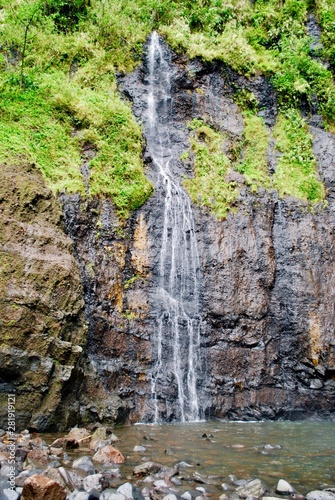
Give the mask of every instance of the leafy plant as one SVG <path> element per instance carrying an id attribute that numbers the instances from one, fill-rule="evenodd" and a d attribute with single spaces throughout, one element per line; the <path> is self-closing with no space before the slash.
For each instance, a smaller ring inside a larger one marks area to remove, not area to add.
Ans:
<path id="1" fill-rule="evenodd" d="M 87 8 L 90 4 L 89 0 L 46 0 L 44 4 L 44 10 L 46 15 L 51 17 L 53 20 L 57 29 L 65 33 L 74 29 L 78 25 L 80 21 L 86 17 L 87 13 Z"/>
<path id="2" fill-rule="evenodd" d="M 312 149 L 312 137 L 308 130 L 307 124 L 302 118 L 298 110 L 291 109 L 279 115 L 274 131 L 275 136 L 277 140 L 277 148 L 282 154 L 278 160 L 278 164 L 274 176 L 274 185 L 279 191 L 280 195 L 290 195 L 314 203 L 322 201 L 325 196 L 325 189 L 322 182 L 318 178 L 316 168 L 316 161 Z"/>
<path id="3" fill-rule="evenodd" d="M 193 202 L 200 205 L 208 208 L 217 218 L 222 219 L 226 217 L 227 213 L 232 207 L 238 196 L 238 191 L 234 182 L 229 182 L 225 178 L 230 166 L 229 160 L 222 150 L 224 137 L 204 123 L 199 120 L 194 120 L 188 125 L 192 131 L 191 138 L 191 147 L 194 154 L 194 177 L 190 179 L 185 179 L 184 184 Z"/>

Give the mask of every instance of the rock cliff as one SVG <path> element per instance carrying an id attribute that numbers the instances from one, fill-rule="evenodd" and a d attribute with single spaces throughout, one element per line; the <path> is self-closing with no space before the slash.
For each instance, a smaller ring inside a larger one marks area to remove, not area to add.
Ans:
<path id="1" fill-rule="evenodd" d="M 61 428 L 77 410 L 75 394 L 67 401 L 66 396 L 81 373 L 77 363 L 86 345 L 86 329 L 81 282 L 77 264 L 73 256 L 72 241 L 64 234 L 59 203 L 45 184 L 39 171 L 31 164 L 11 165 L 1 165 L 0 208 L 0 245 L 1 272 L 0 289 L 0 325 L 1 329 L 0 368 L 1 405 L 0 426 L 7 428 L 7 393 L 16 393 L 16 428 L 29 426 L 40 430 Z"/>
<path id="2" fill-rule="evenodd" d="M 334 314 L 335 275 L 334 256 L 334 222 L 335 137 L 313 123 L 320 123 L 319 117 L 311 113 L 305 117 L 310 124 L 319 174 L 327 189 L 327 204 L 313 206 L 290 197 L 280 199 L 276 190 L 261 189 L 254 195 L 238 176 L 240 193 L 235 212 L 231 212 L 225 220 L 219 221 L 205 210 L 194 206 L 197 236 L 202 268 L 201 305 L 204 324 L 200 345 L 203 375 L 197 383 L 203 416 L 239 419 L 333 417 L 335 399 Z M 154 357 L 153 338 L 156 324 L 158 264 L 163 212 L 162 192 L 157 190 L 148 202 L 125 223 L 118 223 L 110 202 L 97 200 L 85 205 L 76 197 L 62 197 L 67 229 L 74 241 L 83 279 L 89 330 L 88 352 L 91 364 L 102 382 L 113 408 L 114 419 L 134 421 L 152 419 L 151 384 L 150 375 Z M 243 136 L 243 119 L 232 98 L 236 88 L 252 90 L 260 103 L 261 113 L 270 133 L 277 116 L 276 96 L 268 80 L 262 77 L 247 80 L 221 64 L 206 65 L 198 61 L 190 62 L 173 57 L 174 61 L 171 67 L 172 89 L 172 112 L 168 126 L 175 161 L 173 166 L 176 177 L 192 176 L 191 167 L 177 160 L 189 145 L 186 123 L 193 118 L 205 118 L 229 137 L 232 145 Z M 125 96 L 132 101 L 135 115 L 141 122 L 145 114 L 148 70 L 145 63 L 137 71 L 119 80 Z M 160 382 L 165 391 L 166 420 L 175 419 L 173 375 L 167 373 Z M 270 141 L 268 156 L 269 169 L 275 170 L 278 155 Z M 155 185 L 157 174 L 146 149 L 147 174 Z"/>
<path id="3" fill-rule="evenodd" d="M 158 268 L 163 211 L 163 194 L 158 188 L 147 202 L 126 221 L 119 221 L 109 200 L 98 198 L 82 199 L 77 195 L 62 194 L 60 198 L 67 237 L 63 232 L 58 205 L 34 168 L 28 165 L 20 168 L 3 166 L 5 183 L 1 186 L 2 234 L 2 327 L 5 334 L 0 353 L 2 359 L 0 372 L 3 391 L 17 389 L 19 422 L 39 429 L 62 428 L 70 424 L 98 420 L 124 422 L 152 419 L 151 383 L 150 376 L 155 354 L 152 343 L 156 326 Z M 201 267 L 201 314 L 203 322 L 200 346 L 202 373 L 198 386 L 202 415 L 207 418 L 257 419 L 268 418 L 334 418 L 335 398 L 335 346 L 334 325 L 335 283 L 335 136 L 323 129 L 318 115 L 309 111 L 306 115 L 313 138 L 319 174 L 327 189 L 327 203 L 313 206 L 291 197 L 279 198 L 277 190 L 261 188 L 253 195 L 241 176 L 235 176 L 240 196 L 226 219 L 220 221 L 200 207 L 193 205 Z M 234 156 L 234 145 L 242 141 L 243 118 L 232 97 L 238 88 L 252 91 L 260 103 L 261 114 L 270 133 L 277 116 L 276 95 L 265 77 L 243 78 L 223 64 L 210 64 L 178 58 L 172 54 L 171 76 L 172 88 L 172 108 L 167 127 L 175 160 L 173 166 L 175 178 L 192 177 L 192 165 L 178 159 L 190 145 L 186 123 L 194 118 L 208 120 L 228 137 L 227 155 Z M 119 80 L 125 98 L 131 99 L 137 120 L 142 121 L 145 114 L 148 70 L 145 63 L 132 74 Z M 173 376 L 167 372 L 160 382 L 167 396 L 165 418 L 172 421 L 176 415 Z M 269 171 L 275 171 L 278 154 L 271 139 L 268 154 Z M 156 183 L 157 175 L 149 153 L 144 150 L 148 178 Z M 83 297 L 88 328 L 85 355 L 79 356 L 85 344 L 86 329 L 83 314 Z"/>

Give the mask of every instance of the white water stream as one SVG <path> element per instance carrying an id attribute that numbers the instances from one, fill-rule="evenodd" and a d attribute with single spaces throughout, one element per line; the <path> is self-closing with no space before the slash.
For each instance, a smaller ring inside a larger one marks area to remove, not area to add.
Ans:
<path id="1" fill-rule="evenodd" d="M 189 197 L 171 171 L 171 164 L 173 160 L 168 124 L 171 119 L 172 104 L 171 93 L 171 62 L 165 53 L 158 34 L 154 31 L 150 40 L 148 54 L 148 67 L 149 75 L 148 84 L 146 126 L 148 150 L 158 174 L 157 178 L 156 189 L 164 197 L 164 212 L 159 255 L 159 285 L 157 289 L 157 330 L 154 338 L 155 362 L 152 372 L 151 396 L 153 401 L 153 422 L 160 422 L 164 417 L 167 401 L 173 393 L 175 400 L 174 418 L 181 421 L 197 421 L 200 416 L 199 404 L 197 391 L 201 321 L 200 317 L 199 280 L 200 265 L 194 221 Z M 163 381 L 170 380 L 168 391 Z"/>

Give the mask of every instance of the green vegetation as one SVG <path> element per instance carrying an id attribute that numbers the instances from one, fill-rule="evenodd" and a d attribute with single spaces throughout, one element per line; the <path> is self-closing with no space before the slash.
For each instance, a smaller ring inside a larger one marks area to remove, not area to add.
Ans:
<path id="1" fill-rule="evenodd" d="M 280 115 L 274 130 L 274 133 L 277 140 L 277 147 L 282 154 L 278 161 L 278 165 L 274 177 L 274 185 L 278 190 L 281 195 L 291 195 L 298 198 L 316 203 L 324 199 L 325 195 L 325 190 L 321 181 L 317 179 L 316 172 L 316 161 L 312 151 L 312 137 L 305 122 L 301 117 L 297 110 L 292 109 Z"/>
<path id="2" fill-rule="evenodd" d="M 220 60 L 246 76 L 265 74 L 270 77 L 277 92 L 281 112 L 291 119 L 301 103 L 317 103 L 326 125 L 331 130 L 335 130 L 335 89 L 332 71 L 335 67 L 335 8 L 333 0 L 254 0 L 195 0 L 0 0 L 0 29 L 2 41 L 0 51 L 0 160 L 13 163 L 27 160 L 36 164 L 54 191 L 78 192 L 86 195 L 80 168 L 83 161 L 83 150 L 89 149 L 96 155 L 90 160 L 89 195 L 109 196 L 120 214 L 125 217 L 147 199 L 153 188 L 144 175 L 142 156 L 143 141 L 140 128 L 133 117 L 129 106 L 119 96 L 116 86 L 115 72 L 131 72 L 141 59 L 144 41 L 151 31 L 156 28 L 176 51 L 186 52 L 191 57 L 199 56 L 208 61 Z M 266 167 L 267 130 L 250 103 L 243 113 L 245 123 L 243 160 L 236 168 L 253 188 L 270 185 Z M 314 12 L 320 23 L 324 48 L 318 54 L 312 53 L 305 27 L 308 12 Z M 209 142 L 194 138 L 192 147 L 196 158 L 202 156 L 205 162 L 216 164 L 215 171 L 225 162 L 218 152 L 211 151 Z M 316 56 L 329 59 L 330 69 L 326 68 Z M 304 191 L 303 199 L 318 200 L 308 189 L 309 195 Z M 235 188 L 230 188 L 225 196 L 234 198 Z M 196 178 L 200 173 L 201 166 L 198 159 Z M 214 206 L 209 197 L 206 202 L 215 211 Z M 308 166 L 300 172 L 310 170 Z M 281 188 L 282 193 L 289 190 Z"/>
<path id="3" fill-rule="evenodd" d="M 271 186 L 271 181 L 269 175 L 267 164 L 267 157 L 269 137 L 269 133 L 262 118 L 257 115 L 258 107 L 258 103 L 253 93 L 245 89 L 238 91 L 235 95 L 235 101 L 239 106 L 244 118 L 244 127 L 243 158 L 241 162 L 236 164 L 235 168 L 239 173 L 243 174 L 248 185 L 250 185 L 252 191 L 256 191 L 258 187 L 263 187 L 267 188 Z"/>
<path id="4" fill-rule="evenodd" d="M 161 26 L 161 31 L 175 50 L 187 52 L 191 57 L 199 56 L 208 61 L 219 60 L 224 62 L 240 73 L 249 76 L 262 73 L 272 76 L 272 81 L 278 93 L 281 108 L 289 108 L 298 106 L 302 100 L 308 102 L 316 97 L 320 110 L 328 127 L 333 128 L 335 117 L 335 87 L 332 73 L 319 61 L 313 58 L 310 47 L 311 40 L 307 35 L 305 27 L 309 5 L 309 0 L 288 0 L 284 3 L 279 0 L 256 0 L 252 6 L 248 0 L 234 0 L 230 2 L 211 0 L 192 2 L 180 2 L 179 13 L 169 25 Z M 335 8 L 333 0 L 316 0 L 317 12 L 323 31 L 323 39 L 326 49 L 321 55 L 329 58 L 333 69 L 335 58 L 335 36 L 334 32 Z"/>
<path id="5" fill-rule="evenodd" d="M 322 54 L 325 58 L 329 60 L 331 67 L 334 73 L 335 67 L 335 3 L 331 0 L 315 0 L 315 4 L 317 16 L 319 22 L 322 29 L 322 42 L 324 46 L 323 54 Z"/>
<path id="6" fill-rule="evenodd" d="M 290 109 L 280 113 L 273 131 L 274 136 L 277 142 L 276 146 L 281 154 L 274 174 L 271 178 L 268 169 L 267 156 L 269 133 L 265 126 L 263 119 L 256 114 L 257 102 L 253 94 L 244 90 L 236 95 L 236 100 L 240 106 L 245 121 L 244 138 L 242 142 L 242 159 L 232 163 L 224 153 L 225 138 L 222 133 L 215 131 L 201 120 L 195 118 L 189 125 L 192 156 L 188 150 L 181 155 L 180 159 L 187 162 L 193 159 L 194 169 L 194 177 L 190 179 L 185 179 L 184 184 L 193 202 L 207 208 L 219 219 L 225 218 L 228 212 L 233 209 L 238 196 L 238 189 L 235 182 L 229 180 L 229 171 L 235 170 L 244 176 L 246 184 L 250 186 L 251 192 L 257 192 L 259 187 L 278 189 L 280 196 L 290 195 L 313 204 L 318 203 L 325 198 L 325 189 L 317 174 L 316 163 L 312 148 L 312 137 L 308 130 L 308 126 L 298 110 Z"/>
<path id="7" fill-rule="evenodd" d="M 222 150 L 224 138 L 220 133 L 216 132 L 206 124 L 199 120 L 193 120 L 189 125 L 191 132 L 191 146 L 194 156 L 194 169 L 195 173 L 194 178 L 184 180 L 184 185 L 190 195 L 193 202 L 206 207 L 220 219 L 225 218 L 233 203 L 238 198 L 238 191 L 234 182 L 230 182 L 225 179 L 228 172 L 230 164 L 229 160 Z"/>
<path id="8" fill-rule="evenodd" d="M 15 163 L 25 160 L 37 164 L 50 187 L 56 192 L 61 191 L 85 193 L 80 167 L 83 162 L 82 149 L 90 148 L 95 156 L 90 162 L 89 195 L 111 196 L 120 216 L 127 216 L 130 210 L 138 208 L 152 192 L 152 185 L 146 178 L 143 171 L 142 152 L 143 143 L 141 129 L 135 120 L 128 105 L 120 98 L 116 90 L 114 53 L 108 51 L 95 40 L 92 32 L 95 28 L 93 21 L 88 19 L 88 7 L 84 1 L 49 0 L 48 2 L 14 0 L 1 6 L 4 22 L 2 29 L 3 40 L 0 83 L 0 161 Z M 71 8 L 67 25 L 67 7 Z"/>
<path id="9" fill-rule="evenodd" d="M 236 170 L 244 175 L 246 181 L 252 188 L 252 190 L 256 190 L 258 186 L 270 187 L 271 183 L 268 173 L 267 162 L 267 155 L 269 134 L 262 118 L 249 112 L 250 113 L 244 113 L 244 121 L 245 125 L 244 132 L 244 153 L 243 160 L 241 164 L 236 165 Z"/>

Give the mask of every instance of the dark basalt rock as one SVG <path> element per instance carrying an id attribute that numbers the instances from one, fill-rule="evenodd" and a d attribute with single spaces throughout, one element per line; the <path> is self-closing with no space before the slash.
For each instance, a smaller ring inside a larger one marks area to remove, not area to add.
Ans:
<path id="1" fill-rule="evenodd" d="M 290 197 L 279 199 L 277 191 L 260 191 L 255 197 L 242 183 L 237 212 L 229 214 L 226 220 L 219 221 L 202 209 L 194 206 L 197 236 L 202 267 L 201 306 L 205 326 L 201 340 L 201 355 L 205 365 L 199 398 L 205 418 L 251 419 L 304 418 L 334 418 L 335 389 L 334 302 L 335 287 L 334 238 L 335 137 L 318 127 L 311 127 L 319 173 L 328 190 L 327 207 L 317 206 L 312 209 L 305 203 Z M 104 408 L 93 408 L 96 419 L 145 420 L 150 414 L 150 370 L 153 360 L 151 340 L 153 335 L 155 303 L 154 291 L 158 277 L 157 265 L 163 213 L 160 192 L 156 192 L 127 222 L 120 225 L 110 202 L 98 200 L 82 203 L 78 197 L 61 196 L 68 235 L 72 237 L 81 272 L 89 326 L 88 355 L 93 377 L 102 381 L 101 394 L 105 394 Z M 205 64 L 198 60 L 188 62 L 173 55 L 171 69 L 172 93 L 172 111 L 167 127 L 175 160 L 189 145 L 186 123 L 193 118 L 205 118 L 229 136 L 232 144 L 243 136 L 243 120 L 232 98 L 237 89 L 246 88 L 254 92 L 261 105 L 261 113 L 268 127 L 274 126 L 277 112 L 275 94 L 268 80 L 262 77 L 247 80 L 221 64 Z M 141 121 L 145 113 L 148 71 L 145 61 L 134 73 L 120 79 L 121 90 L 132 102 L 135 115 Z M 167 373 L 159 382 L 169 394 L 166 403 L 166 420 L 173 420 L 175 394 Z M 187 166 L 176 160 L 173 166 L 176 177 L 193 175 Z M 156 176 L 149 154 L 144 152 L 148 175 L 154 183 Z M 92 418 L 89 401 L 92 391 L 83 400 L 85 419 Z M 275 170 L 276 156 L 273 146 L 269 151 L 269 169 Z"/>

